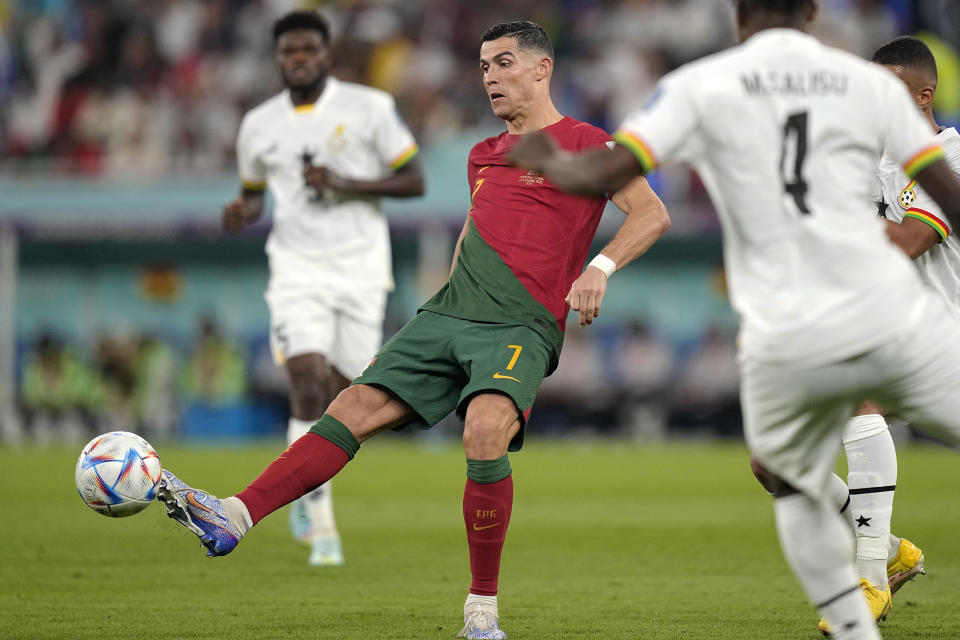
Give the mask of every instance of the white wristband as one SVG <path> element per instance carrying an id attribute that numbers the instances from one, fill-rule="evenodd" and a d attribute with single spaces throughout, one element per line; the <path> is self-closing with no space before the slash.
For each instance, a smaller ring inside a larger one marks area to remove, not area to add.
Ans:
<path id="1" fill-rule="evenodd" d="M 602 254 L 599 254 L 594 257 L 588 265 L 599 269 L 609 278 L 617 269 L 616 263 L 606 256 Z"/>

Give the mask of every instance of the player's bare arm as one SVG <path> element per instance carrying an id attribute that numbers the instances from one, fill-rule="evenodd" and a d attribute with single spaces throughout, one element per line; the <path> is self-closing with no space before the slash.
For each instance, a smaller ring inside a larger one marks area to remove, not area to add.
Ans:
<path id="1" fill-rule="evenodd" d="M 540 133 L 533 133 L 525 136 L 513 147 L 507 158 L 515 165 L 539 171 L 563 190 L 581 195 L 598 195 L 617 192 L 643 173 L 636 158 L 630 150 L 619 145 L 610 150 L 603 149 L 575 155 L 560 150 L 548 135 Z"/>
<path id="2" fill-rule="evenodd" d="M 243 188 L 237 198 L 225 205 L 222 211 L 222 226 L 224 230 L 231 232 L 237 232 L 259 219 L 263 212 L 264 206 L 265 192 L 261 189 L 251 189 Z"/>
<path id="3" fill-rule="evenodd" d="M 904 251 L 911 259 L 915 259 L 932 247 L 938 244 L 941 239 L 940 235 L 929 225 L 914 218 L 905 218 L 899 223 L 890 220 L 886 220 L 886 231 L 890 240 Z"/>
<path id="4" fill-rule="evenodd" d="M 934 200 L 940 207 L 954 228 L 960 228 L 960 182 L 945 160 L 939 159 L 916 174 L 915 178 L 919 184 Z"/>
<path id="5" fill-rule="evenodd" d="M 414 160 L 400 168 L 384 178 L 375 180 L 358 180 L 344 177 L 323 166 L 311 166 L 304 169 L 303 174 L 306 184 L 318 191 L 329 189 L 336 191 L 368 195 L 396 197 L 417 197 L 423 195 L 425 189 L 423 174 L 419 164 Z"/>
<path id="6" fill-rule="evenodd" d="M 671 221 L 664 205 L 643 177 L 637 177 L 613 195 L 612 200 L 627 216 L 614 238 L 603 249 L 600 255 L 611 261 L 614 269 L 619 269 L 644 254 L 663 233 L 670 227 Z M 605 293 L 608 276 L 599 266 L 588 265 L 581 276 L 573 283 L 565 301 L 574 310 L 579 312 L 579 323 L 581 327 L 591 324 L 594 318 L 598 317 Z"/>
<path id="7" fill-rule="evenodd" d="M 455 244 L 450 273 L 452 273 L 456 266 L 460 251 L 461 244 L 467 232 L 470 220 L 469 214 L 466 219 Z"/>

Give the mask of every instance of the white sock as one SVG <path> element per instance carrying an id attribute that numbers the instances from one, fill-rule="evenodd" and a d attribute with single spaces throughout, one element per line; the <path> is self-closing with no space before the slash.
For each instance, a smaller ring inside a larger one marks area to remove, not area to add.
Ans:
<path id="1" fill-rule="evenodd" d="M 830 625 L 834 640 L 880 640 L 880 636 L 868 605 L 863 595 L 852 563 L 853 539 L 841 516 L 826 502 L 816 501 L 802 493 L 773 500 L 779 538 L 785 557 L 804 589 L 808 597 L 818 608 L 820 613 Z"/>
<path id="2" fill-rule="evenodd" d="M 313 540 L 326 539 L 340 539 L 333 514 L 332 481 L 329 481 L 301 498 L 303 502 L 311 528 L 311 536 Z"/>
<path id="3" fill-rule="evenodd" d="M 317 422 L 317 420 L 302 420 L 292 417 L 288 419 L 287 440 L 287 444 L 290 445 L 309 431 Z"/>
<path id="4" fill-rule="evenodd" d="M 243 537 L 253 525 L 253 521 L 245 504 L 237 496 L 232 496 L 221 500 L 222 505 L 230 523 Z"/>
<path id="5" fill-rule="evenodd" d="M 334 538 L 339 539 L 338 533 L 333 513 L 332 492 L 331 480 L 300 499 L 304 506 L 307 517 L 310 523 L 311 536 L 313 540 Z M 287 439 L 288 446 L 304 435 L 316 424 L 317 420 L 302 420 L 291 417 L 288 422 Z"/>
<path id="6" fill-rule="evenodd" d="M 890 543 L 889 539 L 895 486 L 897 478 L 897 463 L 895 447 L 883 416 L 872 414 L 853 418 L 844 433 L 844 445 L 848 466 L 848 482 L 850 489 L 850 503 L 849 510 L 856 536 L 856 564 L 858 573 L 880 589 L 886 589 L 887 579 L 886 568 Z"/>
<path id="7" fill-rule="evenodd" d="M 469 592 L 464 605 L 465 609 L 474 604 L 480 605 L 484 610 L 489 611 L 492 609 L 493 614 L 498 617 L 498 604 L 496 595 L 492 596 L 478 595 Z"/>

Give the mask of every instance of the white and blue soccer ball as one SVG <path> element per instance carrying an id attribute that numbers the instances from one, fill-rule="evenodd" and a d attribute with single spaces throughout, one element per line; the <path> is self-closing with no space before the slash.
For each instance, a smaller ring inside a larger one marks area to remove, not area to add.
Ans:
<path id="1" fill-rule="evenodd" d="M 161 463 L 156 452 L 148 442 L 137 434 L 123 431 L 116 431 L 96 436 L 84 447 L 76 465 L 75 480 L 77 491 L 86 504 L 95 511 L 109 517 L 124 517 L 132 515 L 144 509 L 155 499 L 161 475 Z"/>

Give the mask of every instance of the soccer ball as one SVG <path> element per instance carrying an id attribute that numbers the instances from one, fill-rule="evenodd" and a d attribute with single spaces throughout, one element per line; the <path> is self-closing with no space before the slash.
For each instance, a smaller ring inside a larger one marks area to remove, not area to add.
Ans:
<path id="1" fill-rule="evenodd" d="M 88 506 L 99 513 L 111 517 L 125 517 L 135 514 L 147 507 L 155 499 L 161 474 L 161 463 L 155 450 L 145 439 L 131 432 L 116 431 L 97 436 L 84 447 L 77 462 L 75 473 L 75 482 L 78 493 Z"/>

